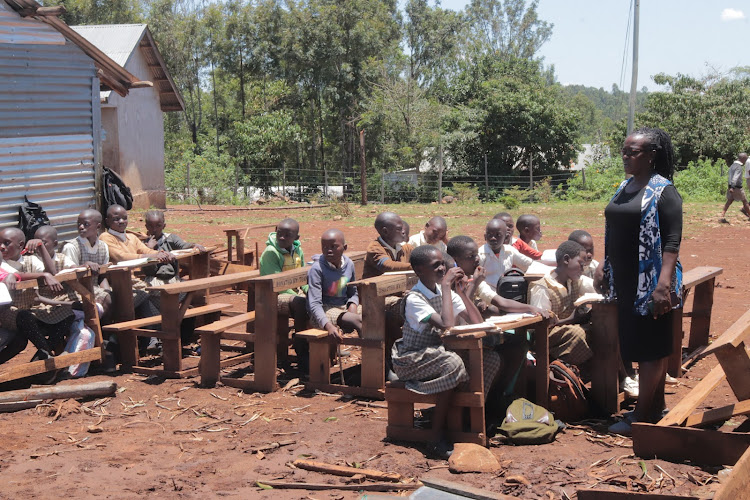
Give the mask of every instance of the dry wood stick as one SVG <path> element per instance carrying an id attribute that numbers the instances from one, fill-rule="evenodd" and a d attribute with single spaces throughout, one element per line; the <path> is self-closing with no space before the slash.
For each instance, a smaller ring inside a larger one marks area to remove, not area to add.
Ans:
<path id="1" fill-rule="evenodd" d="M 383 472 L 369 469 L 363 469 L 345 466 L 341 466 L 314 461 L 297 459 L 293 463 L 293 465 L 302 469 L 325 473 L 342 476 L 353 476 L 357 474 L 362 474 L 369 479 L 397 482 L 404 478 L 398 473 Z"/>
<path id="2" fill-rule="evenodd" d="M 42 403 L 43 400 L 36 399 L 34 400 L 24 401 L 6 402 L 0 403 L 0 413 L 5 413 L 18 411 L 33 408 Z"/>
<path id="3" fill-rule="evenodd" d="M 15 402 L 33 400 L 76 398 L 94 396 L 108 396 L 114 394 L 117 388 L 117 384 L 113 382 L 92 382 L 94 383 L 80 384 L 61 385 L 49 387 L 43 387 L 5 392 L 0 394 L 0 403 Z"/>
<path id="4" fill-rule="evenodd" d="M 330 490 L 367 491 L 388 491 L 411 490 L 421 487 L 421 483 L 374 483 L 352 484 L 332 484 L 310 483 L 298 483 L 270 480 L 266 481 L 257 479 L 256 484 L 261 485 L 265 485 L 280 489 Z"/>
<path id="5" fill-rule="evenodd" d="M 264 452 L 280 448 L 280 447 L 285 446 L 291 445 L 296 443 L 296 440 L 285 440 L 266 444 L 255 447 L 245 450 L 246 453 L 253 453 Z"/>

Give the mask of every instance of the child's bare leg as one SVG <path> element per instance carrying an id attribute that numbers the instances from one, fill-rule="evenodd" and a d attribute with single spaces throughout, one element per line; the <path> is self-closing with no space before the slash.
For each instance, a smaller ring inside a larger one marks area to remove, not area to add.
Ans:
<path id="1" fill-rule="evenodd" d="M 640 370 L 639 377 L 639 398 L 635 409 L 634 416 L 636 421 L 648 422 L 663 409 L 664 401 L 664 381 L 666 373 L 667 361 L 667 357 L 652 361 L 644 361 L 639 363 Z"/>
<path id="2" fill-rule="evenodd" d="M 726 214 L 727 211 L 731 205 L 733 201 L 734 200 L 730 199 L 726 201 L 726 202 L 723 209 L 722 216 L 720 217 L 724 218 Z"/>
<path id="3" fill-rule="evenodd" d="M 432 429 L 435 441 L 443 440 L 447 441 L 447 436 L 445 431 L 445 427 L 448 413 L 454 390 L 448 390 L 436 394 L 436 404 L 432 419 Z"/>
<path id="4" fill-rule="evenodd" d="M 353 313 L 347 311 L 339 317 L 338 321 L 338 325 L 346 332 L 356 330 L 359 336 L 362 337 L 362 320 L 361 315 Z"/>
<path id="5" fill-rule="evenodd" d="M 295 332 L 299 332 L 304 330 L 307 328 L 308 316 L 306 308 L 306 299 L 302 296 L 295 296 L 289 304 L 290 314 L 293 319 Z"/>

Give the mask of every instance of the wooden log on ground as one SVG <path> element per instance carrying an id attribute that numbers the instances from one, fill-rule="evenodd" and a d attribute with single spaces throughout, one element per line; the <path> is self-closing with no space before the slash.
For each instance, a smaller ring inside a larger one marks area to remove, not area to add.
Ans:
<path id="1" fill-rule="evenodd" d="M 104 396 L 109 396 L 114 394 L 118 385 L 114 382 L 91 382 L 93 383 L 70 385 L 62 385 L 4 392 L 0 394 L 0 403 L 15 402 L 34 400 L 79 398 L 81 397 Z"/>
<path id="2" fill-rule="evenodd" d="M 460 483 L 439 479 L 434 479 L 422 478 L 420 480 L 424 485 L 437 490 L 443 491 L 463 497 L 479 500 L 510 500 L 516 498 L 511 496 L 474 487 Z"/>
<path id="3" fill-rule="evenodd" d="M 388 491 L 415 490 L 423 485 L 419 482 L 413 483 L 374 483 L 352 484 L 335 484 L 313 483 L 304 483 L 290 482 L 271 480 L 256 480 L 256 484 L 260 487 L 264 485 L 280 489 L 298 489 L 324 491 L 329 490 L 364 491 L 377 491 L 381 492 Z"/>
<path id="4" fill-rule="evenodd" d="M 396 473 L 383 472 L 369 469 L 362 469 L 351 467 L 334 465 L 310 460 L 295 460 L 292 464 L 296 467 L 307 470 L 331 474 L 341 476 L 346 476 L 350 477 L 360 473 L 369 479 L 397 482 L 402 480 L 403 478 L 400 474 Z"/>
<path id="5" fill-rule="evenodd" d="M 578 500 L 700 500 L 700 497 L 690 496 L 683 496 L 666 494 L 648 493 L 642 493 L 623 491 L 615 491 L 596 489 L 598 490 L 577 490 L 577 496 Z"/>
<path id="6" fill-rule="evenodd" d="M 0 413 L 6 413 L 18 411 L 33 408 L 39 404 L 43 402 L 43 400 L 35 399 L 35 400 L 0 403 Z"/>

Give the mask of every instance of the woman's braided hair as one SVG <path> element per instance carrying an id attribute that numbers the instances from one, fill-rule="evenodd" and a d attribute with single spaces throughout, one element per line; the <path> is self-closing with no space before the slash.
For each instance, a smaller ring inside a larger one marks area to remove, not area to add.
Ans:
<path id="1" fill-rule="evenodd" d="M 657 173 L 666 178 L 672 180 L 674 169 L 674 151 L 671 138 L 664 130 L 657 128 L 642 127 L 632 132 L 631 135 L 642 135 L 646 137 L 656 153 L 654 160 L 654 167 Z"/>

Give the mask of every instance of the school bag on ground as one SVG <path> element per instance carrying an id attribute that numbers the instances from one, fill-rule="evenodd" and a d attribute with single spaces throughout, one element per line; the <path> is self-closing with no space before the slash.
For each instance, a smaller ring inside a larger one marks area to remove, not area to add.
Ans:
<path id="1" fill-rule="evenodd" d="M 127 210 L 132 209 L 133 203 L 133 197 L 131 191 L 118 174 L 107 167 L 103 167 L 102 186 L 102 190 L 103 204 L 102 211 L 105 215 L 109 206 L 114 205 L 121 205 Z"/>
<path id="2" fill-rule="evenodd" d="M 586 416 L 589 410 L 589 405 L 587 399 L 588 390 L 584 385 L 576 366 L 567 364 L 560 360 L 556 360 L 550 363 L 549 380 L 549 393 L 550 409 L 554 414 L 556 418 L 567 422 L 580 420 Z"/>
<path id="3" fill-rule="evenodd" d="M 498 281 L 496 288 L 496 293 L 501 297 L 523 303 L 527 303 L 528 289 L 528 285 L 522 272 L 518 270 L 513 269 L 506 272 Z"/>
<path id="4" fill-rule="evenodd" d="M 505 418 L 499 429 L 508 437 L 510 443 L 523 445 L 528 444 L 543 444 L 552 442 L 559 428 L 552 415 L 548 410 L 525 399 L 521 398 L 513 401 L 507 409 Z"/>
<path id="5" fill-rule="evenodd" d="M 50 225 L 50 221 L 45 211 L 39 204 L 29 201 L 28 197 L 24 195 L 24 201 L 19 207 L 19 220 L 18 227 L 23 231 L 27 241 L 33 238 L 37 229 L 42 226 L 46 225 Z"/>

